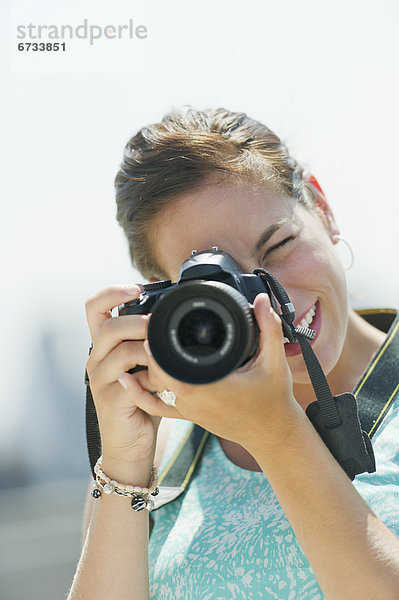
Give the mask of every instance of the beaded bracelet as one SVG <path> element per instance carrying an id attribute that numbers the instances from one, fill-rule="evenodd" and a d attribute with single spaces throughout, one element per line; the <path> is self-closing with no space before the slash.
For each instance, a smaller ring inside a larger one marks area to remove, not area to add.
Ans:
<path id="1" fill-rule="evenodd" d="M 135 486 L 119 483 L 115 480 L 111 480 L 102 470 L 102 457 L 100 456 L 94 468 L 96 478 L 93 484 L 92 496 L 97 499 L 101 496 L 103 490 L 105 494 L 116 494 L 120 496 L 132 498 L 131 504 L 132 510 L 139 511 L 146 509 L 150 511 L 154 508 L 154 504 L 153 500 L 149 498 L 150 495 L 155 496 L 159 494 L 157 470 L 155 465 L 152 467 L 150 481 L 147 487 Z"/>

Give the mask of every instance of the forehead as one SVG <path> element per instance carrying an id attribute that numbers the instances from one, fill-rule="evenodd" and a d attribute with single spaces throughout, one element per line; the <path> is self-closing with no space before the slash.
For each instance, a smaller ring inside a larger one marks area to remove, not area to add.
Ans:
<path id="1" fill-rule="evenodd" d="M 207 185 L 174 201 L 155 218 L 151 230 L 151 240 L 153 251 L 158 261 L 172 279 L 176 278 L 182 262 L 190 256 L 192 250 L 200 250 L 217 246 L 232 255 L 239 261 L 248 259 L 261 233 L 268 227 L 285 221 L 290 222 L 296 220 L 299 204 L 287 197 L 247 183 L 228 183 Z"/>

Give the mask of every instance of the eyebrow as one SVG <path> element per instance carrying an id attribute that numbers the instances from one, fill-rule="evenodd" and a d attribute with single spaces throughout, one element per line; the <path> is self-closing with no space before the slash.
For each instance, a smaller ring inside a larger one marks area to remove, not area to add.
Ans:
<path id="1" fill-rule="evenodd" d="M 250 256 L 255 257 L 262 248 L 277 231 L 285 224 L 294 220 L 291 218 L 283 218 L 267 228 L 261 235 L 255 245 Z"/>

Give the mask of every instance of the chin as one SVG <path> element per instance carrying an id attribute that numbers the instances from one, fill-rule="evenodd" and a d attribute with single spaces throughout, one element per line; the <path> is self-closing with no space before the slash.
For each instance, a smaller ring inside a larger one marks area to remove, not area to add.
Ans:
<path id="1" fill-rule="evenodd" d="M 294 385 L 297 384 L 301 385 L 303 384 L 305 385 L 310 384 L 310 380 L 309 376 L 304 359 L 296 362 L 295 367 L 291 366 L 290 361 L 288 361 L 292 376 Z M 319 360 L 323 371 L 326 376 L 335 367 L 336 361 L 331 361 L 326 362 L 322 360 Z M 297 365 L 299 361 L 301 364 Z M 320 358 L 316 355 L 318 359 Z"/>
<path id="2" fill-rule="evenodd" d="M 316 340 L 316 343 L 311 346 L 321 366 L 323 371 L 326 376 L 331 372 L 336 365 L 342 352 L 343 344 L 334 335 L 335 339 L 333 342 L 331 336 L 327 342 L 325 342 L 321 339 Z M 304 359 L 301 353 L 292 358 L 286 357 L 292 374 L 294 384 L 309 384 L 310 380 Z"/>
<path id="3" fill-rule="evenodd" d="M 314 339 L 310 342 L 314 352 L 320 363 L 324 373 L 328 375 L 336 365 L 342 352 L 346 334 L 348 315 L 346 310 L 346 322 L 340 314 L 329 305 L 318 299 L 313 307 L 315 310 L 312 320 L 302 324 L 314 330 L 316 335 Z M 285 352 L 289 366 L 291 370 L 294 383 L 303 384 L 309 384 L 309 378 L 308 374 L 299 343 L 285 344 Z M 312 316 L 313 315 L 306 315 L 307 318 Z"/>

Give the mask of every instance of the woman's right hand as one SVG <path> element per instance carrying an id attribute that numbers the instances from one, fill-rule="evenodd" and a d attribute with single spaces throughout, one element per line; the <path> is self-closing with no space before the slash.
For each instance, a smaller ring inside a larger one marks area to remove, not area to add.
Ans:
<path id="1" fill-rule="evenodd" d="M 92 394 L 96 409 L 101 437 L 104 470 L 109 469 L 113 477 L 122 476 L 133 466 L 144 465 L 152 465 L 154 455 L 157 430 L 161 416 L 151 416 L 137 407 L 136 401 L 149 403 L 156 398 L 150 394 L 155 391 L 148 382 L 148 370 L 140 371 L 129 377 L 129 391 L 123 388 L 124 373 L 137 365 L 147 366 L 148 360 L 147 355 L 143 348 L 143 342 L 147 335 L 148 315 L 126 315 L 112 318 L 111 311 L 114 307 L 135 299 L 140 295 L 142 289 L 137 285 L 132 286 L 112 286 L 101 291 L 87 300 L 86 311 L 93 347 L 86 366 Z M 169 413 L 165 405 L 165 417 Z"/>

